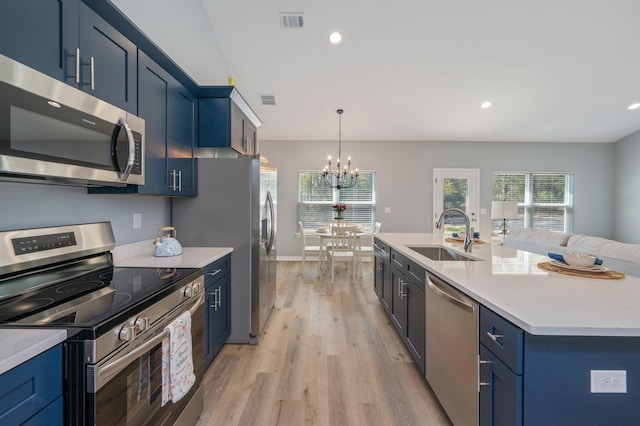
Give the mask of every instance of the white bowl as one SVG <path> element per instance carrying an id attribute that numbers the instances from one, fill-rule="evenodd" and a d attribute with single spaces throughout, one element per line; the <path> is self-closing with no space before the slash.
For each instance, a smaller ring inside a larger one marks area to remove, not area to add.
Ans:
<path id="1" fill-rule="evenodd" d="M 323 233 L 327 231 L 327 229 L 325 228 L 319 228 L 318 227 L 317 232 Z"/>
<path id="2" fill-rule="evenodd" d="M 564 253 L 563 258 L 566 263 L 573 266 L 585 267 L 594 266 L 596 259 L 596 257 L 591 255 L 576 253 Z"/>

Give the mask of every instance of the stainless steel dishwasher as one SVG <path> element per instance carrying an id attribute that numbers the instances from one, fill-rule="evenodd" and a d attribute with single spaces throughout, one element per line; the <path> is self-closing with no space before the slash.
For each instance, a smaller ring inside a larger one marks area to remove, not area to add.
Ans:
<path id="1" fill-rule="evenodd" d="M 478 425 L 479 413 L 478 370 L 478 338 L 479 304 L 434 275 L 426 272 L 426 309 L 425 374 L 427 380 L 453 424 L 457 426 Z"/>

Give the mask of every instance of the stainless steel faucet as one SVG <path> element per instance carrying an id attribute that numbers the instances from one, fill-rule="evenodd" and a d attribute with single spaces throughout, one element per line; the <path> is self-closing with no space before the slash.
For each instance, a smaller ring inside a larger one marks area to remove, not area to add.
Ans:
<path id="1" fill-rule="evenodd" d="M 466 229 L 464 243 L 464 252 L 471 252 L 471 247 L 473 243 L 473 238 L 474 228 L 470 226 L 470 219 L 468 215 L 462 210 L 458 208 L 449 208 L 444 210 L 437 221 L 435 226 L 437 230 L 443 228 L 445 214 L 449 212 L 456 212 L 464 216 L 466 225 Z"/>

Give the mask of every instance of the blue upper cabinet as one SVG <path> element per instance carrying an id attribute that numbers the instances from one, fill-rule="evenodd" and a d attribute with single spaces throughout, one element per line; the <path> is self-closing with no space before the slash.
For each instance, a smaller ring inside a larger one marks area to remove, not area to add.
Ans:
<path id="1" fill-rule="evenodd" d="M 136 96 L 137 90 L 137 47 L 85 4 L 80 1 L 79 6 L 79 48 L 80 88 L 103 100 L 120 107 L 135 114 L 137 110 Z"/>
<path id="2" fill-rule="evenodd" d="M 198 121 L 199 125 L 198 134 L 198 147 L 203 148 L 230 148 L 241 154 L 253 155 L 258 154 L 257 139 L 257 129 L 262 123 L 234 86 L 211 86 L 200 88 L 198 95 L 199 100 Z"/>
<path id="3" fill-rule="evenodd" d="M 0 0 L 0 53 L 1 53 L 57 79 L 65 82 L 117 106 L 133 113 L 137 113 L 136 85 L 137 47 L 80 0 Z"/>
<path id="4" fill-rule="evenodd" d="M 123 188 L 109 187 L 89 188 L 89 193 L 121 193 L 174 196 L 197 196 L 195 150 L 195 132 L 196 98 L 164 69 L 143 52 L 139 52 L 138 75 L 138 116 L 145 120 L 145 185 L 129 185 Z"/>
<path id="5" fill-rule="evenodd" d="M 78 0 L 33 0 L 29 1 L 13 0 L 0 0 L 0 53 L 62 81 L 66 81 L 67 60 L 71 61 L 71 72 L 75 71 L 72 58 L 68 57 L 67 53 L 74 54 L 78 43 Z"/>

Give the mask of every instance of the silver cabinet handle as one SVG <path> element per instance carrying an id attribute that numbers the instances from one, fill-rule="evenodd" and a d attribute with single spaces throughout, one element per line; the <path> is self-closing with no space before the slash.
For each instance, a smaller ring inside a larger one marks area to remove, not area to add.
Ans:
<path id="1" fill-rule="evenodd" d="M 85 62 L 85 63 L 78 62 L 78 72 L 79 70 L 79 64 L 87 66 L 88 64 L 90 71 L 90 80 L 88 83 L 82 82 L 83 87 L 84 86 L 90 86 L 91 90 L 95 90 L 95 61 L 93 56 L 89 58 L 89 62 Z M 79 56 L 79 48 L 77 52 L 78 54 L 78 58 Z M 80 83 L 80 81 L 77 82 Z"/>
<path id="2" fill-rule="evenodd" d="M 216 312 L 221 306 L 221 287 L 217 288 L 219 289 L 216 289 L 217 294 L 216 303 Z"/>
<path id="3" fill-rule="evenodd" d="M 215 270 L 206 274 L 209 276 L 214 276 L 221 272 L 223 270 L 221 269 L 217 269 Z"/>
<path id="4" fill-rule="evenodd" d="M 486 332 L 487 335 L 492 341 L 497 342 L 497 339 L 505 337 L 503 336 L 505 335 L 497 334 L 493 334 L 490 332 Z"/>
<path id="5" fill-rule="evenodd" d="M 80 68 L 81 64 L 80 59 L 80 49 L 76 47 L 75 51 L 75 55 L 73 54 L 66 53 L 66 57 L 64 66 L 65 68 L 65 79 L 70 77 L 74 78 L 76 83 L 80 85 Z M 75 74 L 71 74 L 67 73 L 67 65 L 69 57 L 75 57 Z"/>
<path id="6" fill-rule="evenodd" d="M 182 172 L 180 169 L 178 172 L 178 192 L 181 192 L 182 190 Z"/>
<path id="7" fill-rule="evenodd" d="M 482 386 L 492 386 L 492 382 L 481 382 L 480 379 L 480 368 L 482 364 L 492 364 L 492 361 L 481 360 L 479 356 L 478 357 L 478 392 L 480 392 Z"/>
<path id="8" fill-rule="evenodd" d="M 124 170 L 120 175 L 120 180 L 125 181 L 127 180 L 133 168 L 135 161 L 135 152 L 136 154 L 135 140 L 132 131 L 125 118 L 121 117 L 118 121 L 118 123 L 125 131 L 129 144 L 128 157 L 126 166 Z"/>
<path id="9" fill-rule="evenodd" d="M 398 278 L 398 283 L 399 297 L 402 299 L 406 297 L 407 296 L 405 292 L 404 293 L 404 288 L 406 284 L 401 278 Z"/>
<path id="10" fill-rule="evenodd" d="M 94 58 L 93 55 L 90 59 L 90 84 L 91 90 L 95 90 L 95 73 Z"/>

